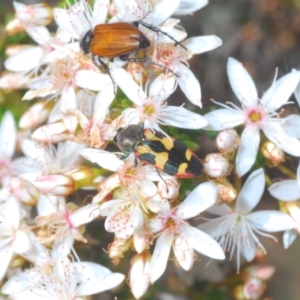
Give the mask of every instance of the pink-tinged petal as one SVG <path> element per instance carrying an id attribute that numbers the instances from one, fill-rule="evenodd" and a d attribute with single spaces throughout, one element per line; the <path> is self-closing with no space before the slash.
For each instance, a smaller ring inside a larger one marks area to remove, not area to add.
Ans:
<path id="1" fill-rule="evenodd" d="M 300 199 L 300 186 L 297 182 L 297 180 L 293 180 L 289 179 L 291 180 L 286 180 L 272 184 L 268 189 L 271 195 L 275 198 L 282 201 L 295 201 L 299 199 Z"/>
<path id="2" fill-rule="evenodd" d="M 100 150 L 91 148 L 87 148 L 82 150 L 81 149 L 80 153 L 84 158 L 89 160 L 94 163 L 96 163 L 103 168 L 114 172 L 118 170 L 125 163 L 115 154 L 104 150 Z"/>
<path id="3" fill-rule="evenodd" d="M 216 185 L 212 182 L 207 182 L 201 184 L 196 187 L 178 207 L 176 215 L 183 219 L 188 219 L 193 217 L 197 215 L 201 212 L 205 210 L 216 202 L 218 195 L 218 189 Z"/>
<path id="4" fill-rule="evenodd" d="M 182 91 L 191 103 L 192 103 L 197 106 L 202 107 L 201 96 L 201 89 L 199 81 L 191 71 L 191 70 L 182 64 L 181 63 L 179 71 L 180 70 L 179 78 L 177 78 L 177 81 Z"/>
<path id="5" fill-rule="evenodd" d="M 1 157 L 2 155 L 8 158 L 12 158 L 13 155 L 15 150 L 17 137 L 17 131 L 15 122 L 13 116 L 8 110 L 3 116 L 0 128 L 0 153 Z"/>
<path id="6" fill-rule="evenodd" d="M 230 57 L 227 64 L 227 71 L 229 79 L 232 89 L 239 100 L 247 107 L 257 103 L 258 96 L 256 88 L 254 83 L 252 79 L 247 71 L 240 62 Z"/>
<path id="7" fill-rule="evenodd" d="M 273 110 L 277 110 L 279 108 L 288 101 L 291 95 L 292 95 L 298 84 L 300 79 L 300 72 L 290 72 L 290 73 L 284 76 L 274 83 L 272 85 L 264 94 L 261 100 L 262 104 L 267 107 L 269 111 Z"/>
<path id="8" fill-rule="evenodd" d="M 233 128 L 244 123 L 245 121 L 244 114 L 240 111 L 236 110 L 222 109 L 217 109 L 204 115 L 204 118 L 207 120 L 208 124 L 204 129 L 207 130 L 221 130 Z"/>
<path id="9" fill-rule="evenodd" d="M 206 211 L 212 214 L 214 214 L 220 216 L 228 215 L 232 213 L 233 212 L 231 208 L 225 203 L 221 203 L 223 204 L 212 205 L 214 206 L 209 207 Z"/>
<path id="10" fill-rule="evenodd" d="M 180 1 L 181 0 L 166 0 L 162 1 L 156 2 L 156 4 L 151 15 L 151 19 L 153 23 L 153 25 L 158 25 L 162 23 L 172 15 L 179 5 Z"/>
<path id="11" fill-rule="evenodd" d="M 76 73 L 75 81 L 76 85 L 82 88 L 87 89 L 94 91 L 100 91 L 104 88 L 108 86 L 113 86 L 113 83 L 109 75 L 100 73 L 97 73 L 91 70 L 81 70 Z"/>
<path id="12" fill-rule="evenodd" d="M 41 47 L 29 47 L 31 48 L 27 48 L 8 58 L 4 63 L 5 68 L 10 71 L 17 72 L 25 72 L 25 73 L 36 68 L 40 65 L 40 60 L 42 57 L 42 51 Z"/>
<path id="13" fill-rule="evenodd" d="M 10 247 L 6 247 L 4 248 L 0 248 L 0 259 L 1 263 L 0 274 L 0 280 L 2 280 L 6 273 L 7 269 L 12 257 L 13 253 L 12 248 Z M 4 293 L 6 292 L 5 288 L 5 284 L 1 289 L 1 292 Z"/>
<path id="14" fill-rule="evenodd" d="M 181 0 L 179 5 L 174 13 L 176 15 L 182 15 L 191 14 L 196 11 L 202 8 L 208 4 L 208 0 Z"/>
<path id="15" fill-rule="evenodd" d="M 152 219 L 148 221 L 147 221 L 145 225 L 148 230 L 153 233 L 154 233 L 158 232 L 162 230 L 164 226 L 164 223 L 162 219 L 160 218 L 156 218 L 158 219 Z"/>
<path id="16" fill-rule="evenodd" d="M 78 227 L 84 224 L 86 224 L 92 221 L 96 218 L 99 217 L 99 205 L 95 204 L 89 204 L 91 205 L 87 205 L 77 210 L 70 215 L 69 219 L 73 227 Z"/>
<path id="17" fill-rule="evenodd" d="M 147 98 L 147 96 L 143 90 L 124 69 L 121 68 L 111 67 L 110 70 L 112 76 L 115 82 L 126 95 L 134 104 L 138 105 L 142 105 L 142 101 Z"/>
<path id="18" fill-rule="evenodd" d="M 300 137 L 300 129 L 299 131 L 300 125 L 300 116 L 298 115 L 293 114 L 283 119 L 282 127 L 287 133 L 288 134 L 294 137 L 299 139 Z"/>
<path id="19" fill-rule="evenodd" d="M 210 36 L 201 36 L 189 38 L 182 43 L 193 55 L 195 54 L 199 54 L 210 51 L 222 45 L 222 41 L 219 37 L 212 35 Z"/>
<path id="20" fill-rule="evenodd" d="M 290 229 L 290 230 L 285 231 L 283 235 L 283 241 L 284 249 L 288 249 L 290 245 L 294 242 L 297 236 L 298 236 L 295 230 L 294 229 Z"/>
<path id="21" fill-rule="evenodd" d="M 193 248 L 186 239 L 179 235 L 180 236 L 176 236 L 176 237 L 173 244 L 173 251 L 178 263 L 179 263 L 182 268 L 187 271 L 190 270 L 193 265 L 194 261 L 194 250 Z"/>
<path id="22" fill-rule="evenodd" d="M 213 238 L 207 234 L 199 230 L 198 229 L 188 225 L 182 225 L 181 232 L 182 236 L 183 236 L 187 239 L 189 243 L 194 249 L 200 253 L 212 258 L 217 259 L 224 259 L 225 255 L 223 250 L 219 244 Z"/>
<path id="23" fill-rule="evenodd" d="M 281 126 L 281 124 L 275 120 L 269 120 L 266 126 L 263 127 L 263 131 L 267 138 L 277 145 L 280 148 L 291 155 L 298 157 L 300 156 L 300 141 L 296 138 L 291 136 L 285 132 Z"/>
<path id="24" fill-rule="evenodd" d="M 260 200 L 264 191 L 265 185 L 265 183 L 264 172 L 262 168 L 259 169 L 251 173 L 244 184 L 243 187 L 240 192 L 236 201 L 236 212 L 240 213 L 241 214 L 246 214 L 253 210 L 253 209 L 257 204 Z"/>
<path id="25" fill-rule="evenodd" d="M 194 129 L 199 129 L 204 127 L 208 124 L 207 123 L 206 119 L 202 116 L 186 109 L 181 106 L 178 107 L 174 106 L 166 106 L 162 109 L 161 114 L 161 119 L 167 124 L 177 127 L 181 128 Z"/>
<path id="26" fill-rule="evenodd" d="M 296 224 L 292 218 L 288 215 L 279 211 L 265 210 L 267 211 L 260 211 L 254 212 L 250 214 L 245 217 L 250 224 L 254 227 L 259 230 L 263 230 L 269 232 L 275 232 L 282 231 L 294 228 Z"/>
<path id="27" fill-rule="evenodd" d="M 78 40 L 80 37 L 78 33 L 74 30 L 74 25 L 67 10 L 64 9 L 54 8 L 54 17 L 56 24 L 57 22 L 58 27 L 67 32 L 74 38 Z"/>
<path id="28" fill-rule="evenodd" d="M 166 76 L 165 74 L 161 74 L 154 80 L 150 87 L 149 92 L 149 97 L 154 96 L 156 100 L 157 101 L 161 101 L 161 102 L 168 98 L 173 92 L 174 92 L 176 80 L 175 82 L 175 76 Z"/>
<path id="29" fill-rule="evenodd" d="M 70 87 L 65 88 L 61 95 L 61 111 L 63 114 L 63 120 L 66 127 L 69 131 L 70 133 L 74 133 L 77 127 L 78 123 L 78 119 L 76 116 L 68 115 L 69 114 L 64 115 L 66 112 L 67 114 L 69 110 L 76 110 L 77 108 L 77 104 L 75 91 L 73 87 L 69 86 Z"/>
<path id="30" fill-rule="evenodd" d="M 260 131 L 256 129 L 252 128 L 246 127 L 243 132 L 241 136 L 240 144 L 237 155 L 236 162 L 236 167 L 238 176 L 240 177 L 242 176 L 250 170 L 254 163 L 258 152 L 258 149 L 260 141 Z"/>
<path id="31" fill-rule="evenodd" d="M 150 264 L 150 279 L 151 283 L 154 283 L 164 272 L 166 268 L 168 259 L 173 241 L 174 239 L 174 234 L 170 232 L 166 232 L 161 234 L 157 240 Z"/>
<path id="32" fill-rule="evenodd" d="M 103 203 L 100 207 L 100 214 L 103 216 L 108 216 L 116 207 L 120 207 L 124 202 L 124 200 L 122 199 L 114 199 Z"/>
<path id="33" fill-rule="evenodd" d="M 23 254 L 31 250 L 31 243 L 29 238 L 27 234 L 24 233 L 26 232 L 21 231 L 17 231 L 15 235 L 14 241 L 12 247 L 13 245 L 14 252 L 19 254 Z"/>

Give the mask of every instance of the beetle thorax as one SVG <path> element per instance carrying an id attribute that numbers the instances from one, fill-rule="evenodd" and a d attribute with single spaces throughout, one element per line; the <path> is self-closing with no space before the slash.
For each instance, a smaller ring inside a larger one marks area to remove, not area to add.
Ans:
<path id="1" fill-rule="evenodd" d="M 118 146 L 122 152 L 128 153 L 133 152 L 137 144 L 142 138 L 142 131 L 143 129 L 138 125 L 129 125 L 128 127 L 119 129 L 119 131 L 115 139 L 115 141 Z"/>

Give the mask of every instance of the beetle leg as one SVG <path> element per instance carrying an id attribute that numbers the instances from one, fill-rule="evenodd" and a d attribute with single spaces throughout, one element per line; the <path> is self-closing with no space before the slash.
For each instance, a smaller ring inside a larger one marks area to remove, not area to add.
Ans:
<path id="1" fill-rule="evenodd" d="M 121 160 L 123 160 L 127 158 L 130 154 L 131 153 L 124 153 L 122 157 L 121 156 Z"/>
<path id="2" fill-rule="evenodd" d="M 114 88 L 114 91 L 116 95 L 117 89 L 117 88 L 111 74 L 107 65 L 104 61 L 102 61 L 101 57 L 97 56 L 96 56 L 98 61 L 100 64 L 105 70 L 109 76 L 113 84 Z M 94 62 L 95 60 L 95 56 L 93 56 Z M 95 63 L 97 64 L 96 61 Z"/>
<path id="3" fill-rule="evenodd" d="M 169 192 L 168 186 L 166 182 L 161 175 L 159 171 L 160 170 L 156 168 L 157 172 L 159 176 L 165 184 L 166 186 L 166 190 L 168 194 Z"/>
<path id="4" fill-rule="evenodd" d="M 157 33 L 160 33 L 165 35 L 175 42 L 175 46 L 180 45 L 183 49 L 187 50 L 188 49 L 184 46 L 170 35 L 166 32 L 163 31 L 159 28 L 149 24 L 142 21 L 135 21 L 137 22 L 133 22 L 133 25 L 137 27 L 136 25 L 140 24 L 149 29 Z"/>

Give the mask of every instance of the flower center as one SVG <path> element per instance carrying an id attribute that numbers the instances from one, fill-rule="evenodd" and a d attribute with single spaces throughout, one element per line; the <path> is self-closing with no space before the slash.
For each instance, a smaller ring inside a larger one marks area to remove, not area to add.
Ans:
<path id="1" fill-rule="evenodd" d="M 148 116 L 152 116 L 156 111 L 154 106 L 152 105 L 146 105 L 145 104 L 144 109 L 143 111 L 144 115 Z"/>
<path id="2" fill-rule="evenodd" d="M 254 123 L 260 121 L 262 118 L 261 113 L 257 111 L 251 111 L 248 115 L 249 119 Z"/>

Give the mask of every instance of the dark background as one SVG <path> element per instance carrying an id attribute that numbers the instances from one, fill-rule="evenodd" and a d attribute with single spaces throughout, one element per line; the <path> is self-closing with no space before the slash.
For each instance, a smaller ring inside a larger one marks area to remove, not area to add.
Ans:
<path id="1" fill-rule="evenodd" d="M 223 41 L 223 46 L 211 52 L 195 56 L 189 61 L 191 69 L 199 79 L 202 89 L 202 97 L 204 110 L 199 113 L 206 111 L 211 104 L 209 100 L 212 98 L 220 102 L 235 101 L 235 97 L 229 86 L 226 70 L 227 58 L 231 56 L 242 62 L 253 77 L 260 95 L 271 85 L 275 72 L 275 67 L 279 67 L 279 78 L 294 68 L 300 68 L 300 0 L 211 0 L 208 6 L 191 16 L 181 16 L 181 24 L 187 31 L 189 36 L 206 35 L 218 35 Z M 300 243 L 300 238 L 287 250 L 283 250 L 281 234 L 277 234 L 278 243 L 274 243 L 271 239 L 260 238 L 268 252 L 263 262 L 276 266 L 276 273 L 268 283 L 268 288 L 266 295 L 275 300 L 299 300 L 300 288 L 299 280 L 300 276 L 300 265 L 299 261 Z M 181 272 L 173 263 L 169 263 L 168 270 L 151 290 L 166 292 L 178 295 L 179 299 L 188 299 L 185 291 L 190 288 L 191 282 L 211 273 L 214 278 L 219 278 L 221 270 L 212 266 L 205 269 L 203 263 L 197 263 L 190 273 Z M 6 94 L 0 91 L 0 106 L 14 110 L 17 114 L 16 107 L 24 112 L 29 103 L 11 102 L 7 101 Z M 4 21 L 8 13 L 13 13 L 11 0 L 0 0 L 0 15 L 2 35 Z M 277 201 L 273 199 L 266 193 L 261 205 L 261 209 L 277 209 Z M 112 270 L 127 273 L 128 260 L 116 267 L 112 266 L 108 260 L 100 261 Z M 176 91 L 171 100 L 181 104 L 185 102 L 188 108 L 195 109 L 184 97 L 180 91 Z M 203 137 L 201 152 L 207 153 L 213 149 L 213 143 Z M 222 270 L 229 272 L 234 271 L 234 264 L 228 263 L 222 263 Z M 113 299 L 112 294 L 106 293 L 94 299 Z M 107 241 L 101 241 L 97 249 L 106 248 Z M 103 224 L 91 224 L 90 229 L 97 230 Z M 86 252 L 92 261 L 95 254 L 92 249 Z M 298 112 L 298 106 L 292 106 L 289 111 Z M 200 289 L 200 284 L 196 282 L 192 287 Z M 119 300 L 133 298 L 118 296 Z M 154 296 L 146 299 L 159 299 L 158 296 Z M 30 4 L 35 1 L 22 1 Z M 56 1 L 44 1 L 50 4 Z M 129 290 L 123 284 L 123 290 Z M 175 300 L 174 296 L 169 300 Z M 210 300 L 215 298 L 204 298 Z M 112 234 L 108 239 L 112 239 Z"/>

